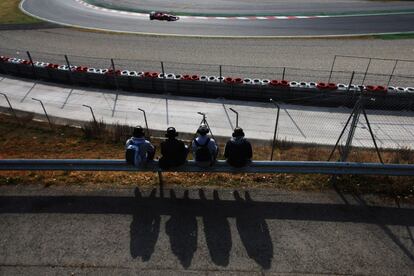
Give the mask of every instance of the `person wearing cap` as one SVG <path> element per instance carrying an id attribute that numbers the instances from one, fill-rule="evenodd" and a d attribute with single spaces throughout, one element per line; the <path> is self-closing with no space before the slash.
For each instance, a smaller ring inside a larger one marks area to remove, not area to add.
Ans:
<path id="1" fill-rule="evenodd" d="M 209 129 L 207 125 L 201 124 L 197 131 L 197 136 L 192 142 L 192 154 L 195 161 L 198 166 L 202 167 L 206 167 L 211 166 L 215 163 L 219 150 L 218 146 L 214 139 L 210 138 L 207 134 L 209 133 Z"/>
<path id="2" fill-rule="evenodd" d="M 174 127 L 168 127 L 165 136 L 167 139 L 161 143 L 161 152 L 162 156 L 159 161 L 160 168 L 165 169 L 172 167 L 176 167 L 182 165 L 186 162 L 188 152 L 188 148 L 183 141 L 176 139 L 178 133 Z"/>
<path id="3" fill-rule="evenodd" d="M 154 157 L 155 153 L 155 148 L 151 143 L 151 142 L 145 139 L 144 129 L 140 126 L 136 126 L 135 128 L 134 126 L 132 137 L 127 140 L 126 143 L 125 147 L 128 154 L 129 149 L 135 147 L 138 149 L 134 150 L 138 153 L 136 154 L 138 155 L 134 156 L 134 160 L 133 165 L 137 166 L 144 165 L 150 161 L 152 161 Z M 127 156 L 127 160 L 128 162 L 128 158 Z"/>
<path id="4" fill-rule="evenodd" d="M 244 138 L 245 135 L 242 128 L 236 127 L 232 135 L 232 138 L 226 143 L 224 155 L 230 165 L 236 167 L 241 167 L 245 166 L 251 162 L 252 156 L 252 148 L 250 142 Z"/>

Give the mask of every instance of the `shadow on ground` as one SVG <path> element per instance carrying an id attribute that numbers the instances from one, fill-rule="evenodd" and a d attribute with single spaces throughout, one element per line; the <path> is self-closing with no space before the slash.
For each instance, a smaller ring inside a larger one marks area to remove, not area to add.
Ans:
<path id="1" fill-rule="evenodd" d="M 157 196 L 157 190 L 153 190 L 145 197 L 139 189 L 135 189 L 135 197 L 91 196 L 0 196 L 0 213 L 51 213 L 74 214 L 123 214 L 132 215 L 132 221 L 130 227 L 130 253 L 133 258 L 139 258 L 143 261 L 149 261 L 153 253 L 159 236 L 161 216 L 169 216 L 165 226 L 165 232 L 169 238 L 172 252 L 178 259 L 184 268 L 189 268 L 197 248 L 198 230 L 203 228 L 208 249 L 211 259 L 216 265 L 224 267 L 228 266 L 232 247 L 232 238 L 228 218 L 235 218 L 237 231 L 249 257 L 264 269 L 270 269 L 274 251 L 273 244 L 266 219 L 366 223 L 378 224 L 378 217 L 382 225 L 391 225 L 414 226 L 414 209 L 407 208 L 379 207 L 362 205 L 279 202 L 265 202 L 253 201 L 248 191 L 242 197 L 238 191 L 233 192 L 234 199 L 228 200 L 219 199 L 219 192 L 213 191 L 212 198 L 208 198 L 203 190 L 199 190 L 197 195 L 190 198 L 188 190 L 184 191 L 183 196 L 178 198 L 174 190 L 169 190 L 169 197 Z M 201 217 L 204 226 L 199 229 L 196 217 Z"/>

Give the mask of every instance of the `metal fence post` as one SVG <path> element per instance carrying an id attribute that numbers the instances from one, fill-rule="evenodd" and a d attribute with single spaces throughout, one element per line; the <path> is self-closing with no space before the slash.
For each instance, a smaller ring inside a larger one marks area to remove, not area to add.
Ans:
<path id="1" fill-rule="evenodd" d="M 69 61 L 68 56 L 66 54 L 64 55 L 66 62 L 66 63 L 68 67 L 69 74 L 68 74 L 70 82 L 73 84 L 72 74 L 72 70 L 71 65 Z"/>
<path id="2" fill-rule="evenodd" d="M 119 90 L 119 86 L 117 77 L 116 72 L 114 61 L 111 57 L 111 64 L 113 71 L 114 80 L 117 92 Z"/>
<path id="3" fill-rule="evenodd" d="M 391 73 L 389 79 L 387 83 L 387 87 L 389 86 L 394 73 L 397 66 L 399 60 L 397 60 L 399 59 L 395 60 L 395 63 Z"/>
<path id="4" fill-rule="evenodd" d="M 370 66 L 372 58 L 369 58 L 369 62 L 366 69 L 362 82 L 362 85 L 364 85 L 365 80 Z"/>
<path id="5" fill-rule="evenodd" d="M 280 111 L 280 107 L 273 99 L 269 99 L 271 103 L 273 103 L 277 109 L 277 113 L 275 125 L 273 138 L 272 142 L 271 159 L 270 157 L 271 162 L 273 160 L 274 150 L 276 142 L 276 138 L 278 126 Z"/>
<path id="6" fill-rule="evenodd" d="M 29 51 L 26 52 L 28 57 L 30 61 L 31 67 L 32 65 L 33 76 L 36 80 L 37 78 L 35 67 L 33 61 L 33 60 Z"/>
<path id="7" fill-rule="evenodd" d="M 355 72 L 353 70 L 352 73 L 349 84 L 347 88 L 347 92 L 349 92 L 351 86 L 353 81 Z"/>
<path id="8" fill-rule="evenodd" d="M 15 118 L 18 123 L 20 123 L 20 122 L 15 111 L 12 106 L 11 103 L 8 98 L 6 94 L 5 93 L 1 93 L 0 91 L 0 94 L 4 96 L 9 106 L 10 110 L 12 114 Z"/>
<path id="9" fill-rule="evenodd" d="M 161 69 L 163 77 L 163 85 L 164 93 L 166 93 L 166 79 L 164 67 L 164 64 L 161 60 Z"/>
<path id="10" fill-rule="evenodd" d="M 38 99 L 34 98 L 32 98 L 32 100 L 40 102 L 40 103 L 45 114 L 49 124 L 50 128 L 53 129 L 53 127 L 50 119 L 46 110 L 42 101 Z"/>
<path id="11" fill-rule="evenodd" d="M 88 108 L 89 108 L 91 112 L 93 119 L 95 125 L 97 126 L 98 124 L 96 120 L 96 118 L 93 111 L 92 107 L 88 105 L 81 105 Z"/>
<path id="12" fill-rule="evenodd" d="M 150 137 L 150 135 L 148 125 L 147 118 L 145 110 L 144 110 L 140 108 L 137 109 L 142 112 L 143 112 L 145 123 L 148 137 Z"/>
<path id="13" fill-rule="evenodd" d="M 333 70 L 336 59 L 337 56 L 335 54 L 334 58 L 331 68 L 329 77 L 328 82 L 329 83 L 330 83 Z"/>
<path id="14" fill-rule="evenodd" d="M 239 114 L 237 111 L 232 108 L 229 108 L 230 110 L 236 114 L 236 128 L 238 128 Z"/>
<path id="15" fill-rule="evenodd" d="M 219 78 L 221 84 L 222 81 L 222 65 L 219 65 Z"/>

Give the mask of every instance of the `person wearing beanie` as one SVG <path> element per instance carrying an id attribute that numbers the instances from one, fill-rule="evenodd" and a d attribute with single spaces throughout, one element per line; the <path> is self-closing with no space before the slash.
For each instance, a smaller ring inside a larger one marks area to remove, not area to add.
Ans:
<path id="1" fill-rule="evenodd" d="M 167 169 L 171 167 L 175 167 L 183 165 L 186 161 L 188 152 L 188 148 L 183 141 L 177 139 L 178 133 L 174 127 L 168 127 L 165 136 L 167 139 L 161 143 L 161 157 L 159 161 L 159 166 L 163 169 Z"/>
<path id="2" fill-rule="evenodd" d="M 138 167 L 139 166 L 144 165 L 153 160 L 155 153 L 155 147 L 147 140 L 145 138 L 144 129 L 140 126 L 136 126 L 133 130 L 132 137 L 127 140 L 125 145 L 126 153 L 126 161 L 131 164 Z"/>
<path id="3" fill-rule="evenodd" d="M 226 143 L 224 155 L 230 165 L 236 167 L 242 167 L 247 165 L 251 162 L 252 156 L 252 148 L 250 142 L 244 138 L 245 135 L 242 128 L 236 127 L 232 135 L 232 138 Z"/>
<path id="4" fill-rule="evenodd" d="M 198 166 L 203 167 L 208 167 L 214 165 L 219 151 L 218 145 L 216 143 L 214 139 L 210 138 L 207 134 L 210 132 L 208 126 L 202 123 L 197 130 L 197 137 L 193 140 L 192 145 L 192 154 L 195 161 Z"/>

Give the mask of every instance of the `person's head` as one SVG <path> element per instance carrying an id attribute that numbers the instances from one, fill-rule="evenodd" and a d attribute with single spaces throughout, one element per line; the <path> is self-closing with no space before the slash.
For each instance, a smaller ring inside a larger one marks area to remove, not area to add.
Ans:
<path id="1" fill-rule="evenodd" d="M 207 125 L 203 124 L 201 124 L 198 129 L 197 132 L 199 134 L 202 136 L 204 136 L 209 133 L 209 127 L 208 129 Z"/>
<path id="2" fill-rule="evenodd" d="M 238 138 L 240 137 L 244 137 L 245 135 L 242 128 L 238 127 L 237 126 L 234 130 L 233 135 L 232 133 L 232 137 Z"/>
<path id="3" fill-rule="evenodd" d="M 168 127 L 166 132 L 165 137 L 170 138 L 170 139 L 174 138 L 178 136 L 178 133 L 174 127 Z"/>
<path id="4" fill-rule="evenodd" d="M 138 125 L 139 126 L 134 127 L 133 131 L 133 135 L 132 136 L 136 138 L 139 138 L 144 137 L 144 131 L 142 127 Z"/>

